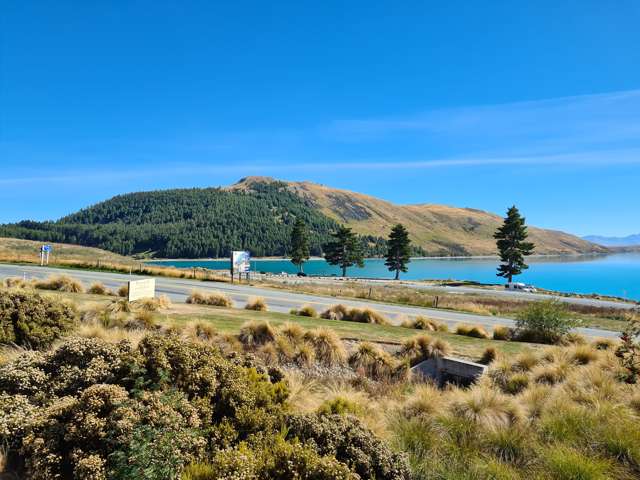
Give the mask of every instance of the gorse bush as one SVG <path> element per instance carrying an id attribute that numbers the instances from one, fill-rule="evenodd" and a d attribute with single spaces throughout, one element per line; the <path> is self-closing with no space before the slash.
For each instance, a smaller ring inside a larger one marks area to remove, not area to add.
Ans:
<path id="1" fill-rule="evenodd" d="M 8 343 L 38 349 L 46 348 L 54 341 L 67 333 L 74 327 L 76 320 L 76 312 L 74 307 L 67 303 L 52 299 L 24 290 L 0 290 L 0 343 Z"/>
<path id="2" fill-rule="evenodd" d="M 554 299 L 532 303 L 517 315 L 517 337 L 521 340 L 539 343 L 547 343 L 552 344 L 558 342 L 574 328 L 580 325 L 580 321 L 571 317 L 567 309 L 566 305 L 559 301 Z"/>
<path id="3" fill-rule="evenodd" d="M 35 480 L 58 478 L 98 479 L 171 479 L 186 478 L 232 478 L 240 472 L 247 478 L 280 478 L 357 479 L 356 474 L 367 469 L 381 479 L 400 478 L 394 472 L 406 472 L 406 465 L 401 457 L 396 457 L 369 431 L 353 420 L 346 423 L 331 414 L 327 420 L 294 420 L 286 414 L 287 387 L 274 372 L 265 372 L 252 366 L 248 359 L 228 360 L 213 346 L 181 340 L 178 336 L 153 334 L 143 338 L 135 349 L 127 342 L 111 344 L 98 340 L 72 338 L 50 352 L 26 352 L 0 367 L 0 442 L 9 448 L 9 469 Z M 359 439 L 360 444 L 343 443 L 349 435 Z"/>

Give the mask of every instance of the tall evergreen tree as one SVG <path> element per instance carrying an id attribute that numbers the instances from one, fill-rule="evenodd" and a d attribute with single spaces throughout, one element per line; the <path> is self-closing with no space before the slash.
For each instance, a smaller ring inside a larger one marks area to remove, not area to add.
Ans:
<path id="1" fill-rule="evenodd" d="M 342 270 L 342 276 L 346 277 L 346 268 L 356 265 L 360 267 L 364 266 L 363 252 L 358 238 L 351 229 L 345 226 L 341 226 L 332 235 L 334 239 L 325 246 L 325 259 L 329 264 L 339 266 Z"/>
<path id="2" fill-rule="evenodd" d="M 494 237 L 497 241 L 497 246 L 502 264 L 498 268 L 497 276 L 507 278 L 508 282 L 512 282 L 512 276 L 521 274 L 529 266 L 524 262 L 524 257 L 532 254 L 534 249 L 534 244 L 526 241 L 528 236 L 527 229 L 525 225 L 525 218 L 521 216 L 517 208 L 513 205 L 508 211 L 503 224 L 495 233 Z"/>
<path id="3" fill-rule="evenodd" d="M 298 217 L 294 225 L 291 235 L 291 262 L 298 267 L 299 272 L 303 272 L 303 265 L 305 261 L 309 259 L 310 255 L 309 240 L 309 235 L 304 221 Z"/>
<path id="4" fill-rule="evenodd" d="M 409 234 L 406 228 L 402 224 L 398 224 L 393 227 L 391 232 L 387 241 L 387 251 L 385 265 L 388 267 L 389 271 L 395 271 L 395 279 L 398 280 L 400 272 L 407 272 L 407 265 L 410 261 L 411 242 L 409 238 Z"/>

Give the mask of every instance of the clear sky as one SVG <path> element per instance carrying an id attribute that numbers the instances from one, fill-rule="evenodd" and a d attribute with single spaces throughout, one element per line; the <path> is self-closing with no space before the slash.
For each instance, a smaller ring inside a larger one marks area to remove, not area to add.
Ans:
<path id="1" fill-rule="evenodd" d="M 500 213 L 515 202 L 532 224 L 583 234 L 623 235 L 640 232 L 640 2 L 635 0 L 601 1 L 371 1 L 101 1 L 25 1 L 3 2 L 0 12 L 0 222 L 53 219 L 119 193 L 160 188 L 226 185 L 248 175 L 267 175 L 290 180 L 308 180 L 372 194 L 397 203 L 438 203 L 479 208 Z"/>

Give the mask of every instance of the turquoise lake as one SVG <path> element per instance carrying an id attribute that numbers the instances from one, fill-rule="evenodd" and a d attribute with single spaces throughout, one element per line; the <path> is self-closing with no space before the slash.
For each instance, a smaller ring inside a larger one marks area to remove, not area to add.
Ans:
<path id="1" fill-rule="evenodd" d="M 525 273 L 517 277 L 517 281 L 529 283 L 542 288 L 566 292 L 604 294 L 640 300 L 640 252 L 608 255 L 564 257 L 544 257 L 530 258 L 528 262 L 531 267 Z M 478 258 L 429 259 L 413 259 L 409 266 L 409 271 L 401 275 L 402 279 L 412 280 L 435 279 L 450 279 L 475 281 L 485 283 L 503 283 L 495 274 L 498 259 Z M 349 268 L 347 274 L 351 276 L 374 278 L 392 278 L 392 274 L 385 268 L 383 259 L 367 259 L 364 268 Z M 296 273 L 298 269 L 287 260 L 251 260 L 251 270 L 274 273 Z M 219 270 L 229 268 L 229 261 L 219 260 L 209 261 L 183 261 L 149 262 L 162 265 L 170 265 L 182 268 L 202 267 Z M 340 275 L 340 269 L 327 264 L 324 260 L 309 260 L 304 267 L 305 273 L 312 275 Z"/>

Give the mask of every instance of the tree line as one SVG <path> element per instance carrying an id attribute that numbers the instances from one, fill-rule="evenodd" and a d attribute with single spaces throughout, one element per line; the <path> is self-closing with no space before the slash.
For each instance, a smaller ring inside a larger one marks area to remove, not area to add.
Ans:
<path id="1" fill-rule="evenodd" d="M 494 235 L 501 262 L 498 268 L 497 276 L 506 278 L 508 282 L 512 282 L 513 276 L 521 274 L 529 266 L 524 262 L 525 257 L 532 254 L 534 249 L 534 244 L 526 241 L 528 235 L 525 218 L 521 216 L 517 208 L 514 206 L 509 209 L 501 227 L 496 231 Z M 328 263 L 339 267 L 344 278 L 348 268 L 354 266 L 363 267 L 365 255 L 360 242 L 351 228 L 341 225 L 331 233 L 331 239 L 324 247 L 324 258 Z M 395 272 L 395 279 L 398 280 L 401 272 L 407 272 L 411 260 L 412 246 L 408 231 L 404 225 L 398 224 L 393 227 L 385 244 L 385 264 L 390 272 Z M 309 246 L 310 234 L 303 219 L 298 219 L 291 233 L 291 260 L 294 265 L 298 266 L 299 272 L 303 274 L 303 265 L 310 258 L 311 252 Z"/>

